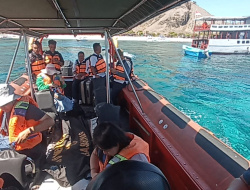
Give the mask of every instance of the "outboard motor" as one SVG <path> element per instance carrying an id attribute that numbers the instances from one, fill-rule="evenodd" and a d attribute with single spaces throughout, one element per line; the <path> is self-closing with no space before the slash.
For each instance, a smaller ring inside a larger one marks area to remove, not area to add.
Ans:
<path id="1" fill-rule="evenodd" d="M 101 173 L 87 186 L 87 190 L 101 190 L 105 189 L 112 190 L 156 190 L 170 190 L 170 186 L 167 180 L 164 175 L 160 170 L 160 169 L 153 165 L 149 163 L 141 162 L 142 161 L 126 160 L 128 161 L 123 161 L 115 164 L 107 168 Z"/>

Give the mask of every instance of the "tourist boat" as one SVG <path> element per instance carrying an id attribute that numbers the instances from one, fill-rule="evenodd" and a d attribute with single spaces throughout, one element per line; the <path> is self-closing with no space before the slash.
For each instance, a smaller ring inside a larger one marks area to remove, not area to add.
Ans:
<path id="1" fill-rule="evenodd" d="M 207 17 L 196 18 L 195 20 L 193 40 L 191 46 L 197 48 L 204 50 L 207 49 L 215 54 L 250 54 L 250 17 L 223 17 L 205 16 Z"/>
<path id="2" fill-rule="evenodd" d="M 87 41 L 87 38 L 84 36 L 77 36 L 76 39 L 78 41 Z"/>
<path id="3" fill-rule="evenodd" d="M 184 55 L 193 56 L 199 58 L 207 58 L 211 56 L 212 54 L 212 52 L 208 50 L 204 50 L 197 48 L 192 47 L 190 46 L 184 45 L 182 46 L 184 53 Z"/>
<path id="4" fill-rule="evenodd" d="M 231 182 L 250 167 L 250 162 L 217 138 L 214 134 L 199 125 L 176 108 L 162 96 L 157 93 L 138 77 L 134 77 L 127 88 L 124 88 L 122 92 L 119 96 L 120 114 L 120 118 L 124 127 L 138 135 L 148 142 L 150 149 L 151 162 L 160 169 L 168 180 L 172 190 L 180 190 L 184 189 L 197 190 L 220 190 L 227 189 Z M 40 99 L 35 97 L 30 70 L 28 66 L 28 76 L 25 74 L 19 78 L 11 82 L 9 80 L 20 42 L 23 36 L 27 61 L 29 62 L 27 36 L 33 36 L 38 38 L 42 38 L 51 34 L 56 34 L 60 35 L 69 34 L 75 35 L 80 34 L 97 34 L 105 36 L 105 49 L 109 49 L 108 44 L 117 51 L 112 42 L 111 36 L 117 35 L 127 31 L 147 20 L 165 11 L 169 10 L 188 1 L 185 0 L 172 0 L 144 1 L 139 0 L 125 1 L 112 0 L 100 1 L 82 1 L 78 0 L 66 1 L 59 0 L 37 1 L 34 7 L 34 1 L 30 0 L 26 0 L 25 3 L 18 0 L 1 1 L 0 12 L 0 31 L 3 32 L 19 34 L 20 35 L 7 78 L 5 83 L 10 83 L 16 89 L 16 93 L 23 95 L 30 95 L 38 101 Z M 9 161 L 0 159 L 0 176 L 10 168 L 18 173 L 18 168 L 14 164 L 9 164 L 7 168 L 2 164 Z M 66 76 L 67 86 L 65 94 L 70 96 L 73 77 Z M 69 151 L 65 156 L 74 164 L 78 160 L 69 156 L 74 156 L 70 151 L 73 146 L 67 146 L 66 152 Z M 72 175 L 85 166 L 79 165 L 73 168 L 69 168 Z M 94 127 L 95 118 L 91 118 L 86 123 L 90 123 L 90 127 Z M 109 82 L 106 83 L 107 93 L 107 101 L 109 104 Z M 74 185 L 81 176 L 77 176 L 70 185 L 74 187 Z M 106 60 L 110 59 L 107 51 L 105 51 Z M 27 182 L 23 182 L 22 185 L 27 188 Z M 19 178 L 25 179 L 23 175 Z M 85 109 L 84 104 L 81 109 Z M 60 150 L 64 150 L 62 145 Z M 107 70 L 107 76 L 110 74 Z M 23 168 L 19 169 L 23 172 Z"/>

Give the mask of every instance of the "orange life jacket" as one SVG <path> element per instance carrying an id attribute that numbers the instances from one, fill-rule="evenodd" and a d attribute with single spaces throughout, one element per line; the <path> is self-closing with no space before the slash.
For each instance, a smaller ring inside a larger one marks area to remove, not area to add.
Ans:
<path id="1" fill-rule="evenodd" d="M 125 73 L 124 69 L 120 62 L 118 62 L 116 66 L 116 70 L 121 73 Z M 118 80 L 127 81 L 127 79 L 116 74 L 113 74 L 114 79 Z M 131 79 L 132 67 L 132 62 L 129 63 L 131 63 L 130 67 L 131 69 L 130 73 L 128 73 Z"/>
<path id="2" fill-rule="evenodd" d="M 103 58 L 102 55 L 98 55 L 94 54 L 91 56 L 96 56 L 97 57 L 97 61 L 95 65 L 96 72 L 98 73 L 102 73 L 106 72 L 106 63 Z M 91 67 L 91 62 L 90 65 Z"/>
<path id="3" fill-rule="evenodd" d="M 50 51 L 46 52 L 45 53 L 44 60 L 46 64 L 53 64 L 55 65 L 55 69 L 58 71 L 61 71 L 61 66 L 60 64 L 55 61 L 58 60 L 59 60 L 60 63 L 60 60 L 61 62 L 60 57 L 59 55 L 56 51 L 54 56 L 53 56 L 48 52 Z"/>
<path id="4" fill-rule="evenodd" d="M 38 60 L 36 61 L 31 64 L 31 68 L 32 74 L 35 74 L 37 76 L 40 72 L 41 74 L 41 70 L 44 69 L 45 69 L 46 65 L 43 60 Z"/>
<path id="5" fill-rule="evenodd" d="M 86 65 L 87 67 L 86 62 L 87 61 L 85 61 L 81 63 L 80 64 L 78 60 L 76 60 L 76 72 L 77 74 L 86 72 Z"/>
<path id="6" fill-rule="evenodd" d="M 40 121 L 30 120 L 26 120 L 25 118 L 27 110 L 29 106 L 29 104 L 33 104 L 34 106 L 38 107 L 37 103 L 30 97 L 28 96 L 24 96 L 20 98 L 19 98 L 13 107 L 10 115 L 9 126 L 8 125 L 9 131 L 9 139 L 10 143 L 15 142 L 16 139 L 20 132 L 21 132 L 28 128 L 33 126 L 34 127 L 40 123 Z M 16 150 L 31 149 L 42 141 L 42 135 L 39 131 L 38 133 L 32 134 L 33 138 L 27 139 L 24 143 L 18 144 L 17 144 L 15 148 Z"/>
<path id="7" fill-rule="evenodd" d="M 144 154 L 147 158 L 150 163 L 149 150 L 149 144 L 139 137 L 131 133 L 126 133 L 127 136 L 131 139 L 132 139 L 129 145 L 121 150 L 118 154 L 114 156 L 114 157 L 118 158 L 117 162 L 131 159 L 134 155 L 139 154 Z M 106 167 L 108 163 L 113 164 L 115 164 L 109 161 L 111 161 L 110 157 L 107 156 L 103 164 L 100 160 L 99 162 L 100 172 L 104 170 Z"/>

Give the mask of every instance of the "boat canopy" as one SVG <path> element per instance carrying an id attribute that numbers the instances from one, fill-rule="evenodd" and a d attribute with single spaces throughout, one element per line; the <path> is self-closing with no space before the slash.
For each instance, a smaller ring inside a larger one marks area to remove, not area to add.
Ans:
<path id="1" fill-rule="evenodd" d="M 250 19 L 250 16 L 246 17 L 224 17 L 208 16 L 203 16 L 205 17 L 201 17 L 194 19 L 197 21 L 215 21 L 230 20 L 245 20 Z"/>
<path id="2" fill-rule="evenodd" d="M 21 33 L 23 30 L 26 34 L 39 37 L 50 34 L 71 34 L 75 35 L 80 34 L 102 34 L 107 30 L 112 36 L 123 33 L 161 13 L 188 1 L 189 0 L 34 0 L 0 0 L 0 32 L 5 33 Z"/>

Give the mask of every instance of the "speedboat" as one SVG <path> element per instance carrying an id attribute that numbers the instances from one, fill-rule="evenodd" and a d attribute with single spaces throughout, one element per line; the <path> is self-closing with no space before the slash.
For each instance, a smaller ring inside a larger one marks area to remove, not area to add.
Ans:
<path id="1" fill-rule="evenodd" d="M 216 137 L 215 135 L 195 122 L 175 107 L 161 95 L 157 93 L 145 82 L 135 75 L 129 82 L 128 87 L 123 89 L 119 96 L 119 112 L 111 112 L 118 116 L 123 128 L 136 134 L 149 143 L 151 163 L 160 169 L 165 176 L 172 190 L 188 189 L 193 190 L 220 190 L 227 189 L 231 183 L 250 167 L 250 162 Z M 38 95 L 33 87 L 30 68 L 28 63 L 28 73 L 21 76 L 10 82 L 10 77 L 20 42 L 23 37 L 25 46 L 26 58 L 29 64 L 27 36 L 31 36 L 40 39 L 49 35 L 62 35 L 69 34 L 73 35 L 98 34 L 105 37 L 105 50 L 114 48 L 117 52 L 112 40 L 112 36 L 121 34 L 130 30 L 134 27 L 163 12 L 184 4 L 187 0 L 165 0 L 149 1 L 133 0 L 129 1 L 113 0 L 94 1 L 80 0 L 65 1 L 59 0 L 36 1 L 30 0 L 23 1 L 15 0 L 1 1 L 0 12 L 0 32 L 16 34 L 20 35 L 6 81 L 13 86 L 19 95 L 30 95 L 38 102 L 41 109 L 48 101 L 44 95 Z M 64 168 L 70 183 L 60 185 L 72 189 L 77 189 L 76 184 L 89 179 L 85 172 L 90 168 L 87 162 L 91 149 L 91 141 L 87 138 L 95 126 L 97 120 L 96 116 L 100 119 L 103 114 L 97 114 L 94 108 L 95 104 L 80 106 L 85 115 L 69 116 L 71 120 L 62 119 L 66 126 L 68 126 L 57 143 L 48 164 L 48 170 L 52 173 Z M 28 189 L 29 183 L 26 179 L 22 162 L 14 163 L 15 156 L 8 159 L 0 159 L 0 176 L 5 173 L 11 173 L 20 183 L 23 189 Z M 64 76 L 67 86 L 64 94 L 71 97 L 71 87 L 74 76 Z M 52 188 L 50 176 L 40 185 L 46 189 Z M 110 106 L 109 83 L 107 79 L 105 102 Z M 138 183 L 145 182 L 144 178 L 133 177 Z M 106 50 L 105 55 L 107 62 L 111 61 Z M 109 109 L 100 113 L 109 113 Z M 1 155 L 9 150 L 2 150 Z M 78 140 L 73 140 L 72 131 L 74 136 Z M 110 75 L 107 68 L 106 76 Z M 18 156 L 25 160 L 23 155 Z M 57 186 L 53 189 L 63 188 Z M 80 128 L 74 127 L 80 124 Z M 125 169 L 123 174 L 127 176 Z M 74 132 L 76 128 L 80 130 Z"/>
<path id="2" fill-rule="evenodd" d="M 182 46 L 184 53 L 184 55 L 193 56 L 199 58 L 207 58 L 211 56 L 212 54 L 212 52 L 208 50 L 204 50 L 197 48 L 192 47 L 190 46 L 184 45 Z"/>

